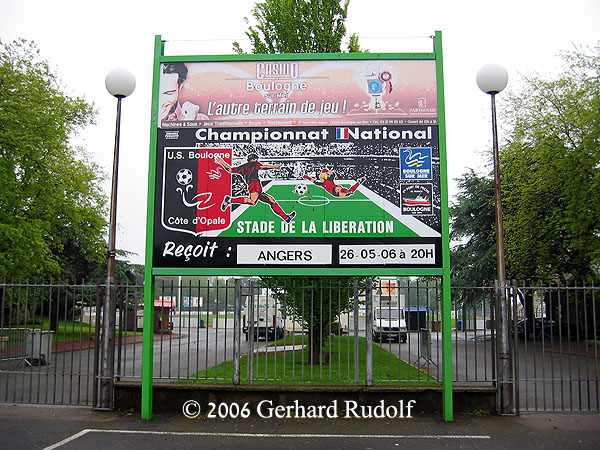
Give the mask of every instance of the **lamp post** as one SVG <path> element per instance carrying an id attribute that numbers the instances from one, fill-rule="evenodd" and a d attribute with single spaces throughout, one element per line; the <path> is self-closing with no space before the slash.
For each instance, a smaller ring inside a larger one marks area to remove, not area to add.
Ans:
<path id="1" fill-rule="evenodd" d="M 99 392 L 97 410 L 113 410 L 114 362 L 115 311 L 115 296 L 114 288 L 115 280 L 116 254 L 115 250 L 117 197 L 119 153 L 121 111 L 121 103 L 122 99 L 132 94 L 135 88 L 135 77 L 125 69 L 117 68 L 108 73 L 105 79 L 105 86 L 109 93 L 117 98 L 117 110 L 113 161 L 108 248 L 107 255 L 107 276 L 105 297 L 103 305 L 102 348 L 102 357 L 101 375 L 99 381 Z"/>
<path id="2" fill-rule="evenodd" d="M 494 175 L 495 199 L 496 243 L 497 265 L 497 274 L 498 284 L 497 299 L 498 303 L 496 347 L 497 357 L 497 397 L 500 414 L 514 414 L 514 392 L 509 337 L 509 307 L 506 292 L 506 279 L 504 241 L 501 194 L 501 186 L 500 165 L 498 145 L 495 96 L 506 87 L 508 80 L 508 73 L 502 66 L 495 64 L 486 64 L 478 71 L 476 79 L 479 88 L 491 97 Z"/>

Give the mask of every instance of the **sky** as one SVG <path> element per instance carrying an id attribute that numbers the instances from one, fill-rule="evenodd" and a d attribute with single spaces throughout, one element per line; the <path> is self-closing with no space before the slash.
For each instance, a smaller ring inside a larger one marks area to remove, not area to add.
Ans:
<path id="1" fill-rule="evenodd" d="M 74 143 L 82 145 L 107 176 L 105 188 L 109 194 L 114 136 L 116 101 L 106 91 L 103 78 L 113 67 L 124 67 L 133 73 L 137 81 L 135 93 L 123 101 L 119 174 L 117 247 L 134 253 L 130 260 L 143 263 L 145 239 L 146 200 L 153 51 L 154 35 L 160 34 L 166 42 L 166 54 L 230 54 L 232 40 L 239 40 L 244 48 L 250 48 L 243 34 L 254 0 L 230 0 L 217 2 L 180 0 L 176 2 L 105 0 L 101 2 L 57 0 L 2 0 L 0 8 L 0 40 L 7 41 L 20 37 L 37 41 L 43 57 L 51 63 L 69 94 L 83 97 L 94 104 L 98 112 L 96 124 L 87 128 L 74 138 Z M 520 88 L 522 76 L 532 75 L 553 76 L 560 72 L 561 62 L 557 55 L 560 51 L 573 49 L 574 45 L 593 45 L 600 41 L 600 0 L 543 1 L 539 0 L 471 1 L 449 1 L 351 0 L 347 28 L 349 33 L 358 32 L 362 47 L 374 52 L 431 51 L 432 41 L 426 37 L 441 29 L 443 36 L 449 190 L 451 199 L 456 193 L 456 179 L 470 166 L 480 172 L 486 170 L 491 149 L 491 126 L 489 98 L 476 87 L 475 77 L 479 67 L 490 62 L 502 64 L 509 73 L 508 90 Z M 500 103 L 499 116 L 501 123 L 502 111 Z"/>

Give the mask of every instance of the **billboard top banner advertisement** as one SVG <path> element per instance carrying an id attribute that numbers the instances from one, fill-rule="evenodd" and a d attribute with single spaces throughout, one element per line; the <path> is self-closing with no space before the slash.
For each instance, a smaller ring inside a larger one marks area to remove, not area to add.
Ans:
<path id="1" fill-rule="evenodd" d="M 440 144 L 439 78 L 435 58 L 412 59 L 375 55 L 361 59 L 293 57 L 285 59 L 237 60 L 233 57 L 210 61 L 165 57 L 156 67 L 154 149 L 157 166 L 151 180 L 154 184 L 152 246 L 153 268 L 241 270 L 281 273 L 281 269 L 343 270 L 347 273 L 384 268 L 423 270 L 442 268 L 443 211 L 448 207 L 442 201 L 443 148 Z"/>
<path id="2" fill-rule="evenodd" d="M 175 63 L 162 63 L 160 76 L 159 121 L 161 128 L 212 126 L 226 127 L 367 125 L 409 123 L 417 119 L 435 120 L 437 116 L 435 61 L 388 60 L 356 61 L 258 61 Z"/>

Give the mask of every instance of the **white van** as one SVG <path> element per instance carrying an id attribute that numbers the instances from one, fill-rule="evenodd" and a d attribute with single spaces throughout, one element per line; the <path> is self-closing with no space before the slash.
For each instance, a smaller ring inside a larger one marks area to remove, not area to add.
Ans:
<path id="1" fill-rule="evenodd" d="M 284 325 L 284 321 L 282 317 L 280 307 L 276 306 L 272 298 L 265 295 L 259 295 L 254 297 L 254 325 L 253 336 L 254 342 L 263 339 L 270 341 L 277 340 L 283 338 L 285 334 Z M 243 308 L 242 317 L 243 332 L 247 341 L 250 337 L 250 321 L 248 304 Z"/>
<path id="2" fill-rule="evenodd" d="M 373 340 L 377 342 L 390 341 L 397 341 L 403 343 L 407 343 L 407 330 L 404 312 L 404 310 L 396 307 L 390 307 L 383 306 L 379 307 L 375 307 L 373 313 L 373 323 L 372 332 Z"/>

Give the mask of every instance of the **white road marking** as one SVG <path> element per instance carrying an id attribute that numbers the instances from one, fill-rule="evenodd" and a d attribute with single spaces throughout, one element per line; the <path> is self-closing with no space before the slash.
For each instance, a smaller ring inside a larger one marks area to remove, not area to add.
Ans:
<path id="1" fill-rule="evenodd" d="M 307 347 L 306 345 L 288 345 L 286 346 L 267 346 L 260 348 L 255 348 L 253 353 L 262 353 L 277 352 L 296 351 L 300 351 Z"/>
<path id="2" fill-rule="evenodd" d="M 234 438 L 238 437 L 251 438 L 303 438 L 350 439 L 354 438 L 365 439 L 425 439 L 442 440 L 447 439 L 452 440 L 463 439 L 467 440 L 490 439 L 492 438 L 488 435 L 387 435 L 351 434 L 298 434 L 276 433 L 258 433 L 210 432 L 185 432 L 163 431 L 135 430 L 95 429 L 85 429 L 77 433 L 42 450 L 53 450 L 90 433 L 119 434 L 155 435 L 168 436 L 187 436 L 210 437 L 227 437 Z"/>
<path id="3" fill-rule="evenodd" d="M 56 443 L 44 448 L 43 450 L 52 450 L 62 446 L 83 436 L 94 430 L 86 429 L 83 430 Z"/>

